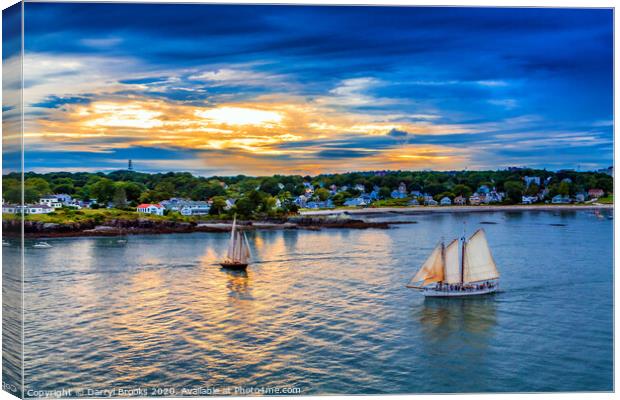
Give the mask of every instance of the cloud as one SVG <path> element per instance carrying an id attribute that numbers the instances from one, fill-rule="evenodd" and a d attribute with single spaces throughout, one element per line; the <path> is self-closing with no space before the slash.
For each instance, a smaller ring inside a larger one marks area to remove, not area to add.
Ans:
<path id="1" fill-rule="evenodd" d="M 377 168 L 453 168 L 520 163 L 516 149 L 532 152 L 528 162 L 553 166 L 576 161 L 579 153 L 592 164 L 591 154 L 600 154 L 600 165 L 611 163 L 613 107 L 613 14 L 610 10 L 375 7 L 263 6 L 61 3 L 32 3 L 26 16 L 30 39 L 25 44 L 25 135 L 29 146 L 48 146 L 49 163 L 61 168 L 54 152 L 70 149 L 80 152 L 87 161 L 89 153 L 112 154 L 123 149 L 180 148 L 194 170 L 230 172 L 323 171 Z M 2 57 L 5 70 L 5 126 L 19 122 L 20 60 L 13 51 Z M 147 158 L 160 168 L 179 168 L 180 160 L 154 162 L 154 156 Z M 93 162 L 108 167 L 102 158 L 93 157 Z M 557 146 L 572 149 L 561 154 Z"/>
<path id="2" fill-rule="evenodd" d="M 402 137 L 406 137 L 408 134 L 408 132 L 400 130 L 393 128 L 388 132 L 387 136 L 397 137 L 401 138 Z"/>

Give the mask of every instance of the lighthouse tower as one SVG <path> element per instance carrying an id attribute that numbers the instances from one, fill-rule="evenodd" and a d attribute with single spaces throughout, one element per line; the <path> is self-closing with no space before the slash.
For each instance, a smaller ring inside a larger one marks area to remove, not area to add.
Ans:
<path id="1" fill-rule="evenodd" d="M 129 171 L 133 171 L 133 164 L 131 159 L 129 159 L 128 162 L 128 169 Z"/>

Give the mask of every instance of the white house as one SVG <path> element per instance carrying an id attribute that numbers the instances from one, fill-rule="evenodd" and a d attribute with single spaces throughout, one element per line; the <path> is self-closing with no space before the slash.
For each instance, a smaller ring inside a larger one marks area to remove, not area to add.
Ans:
<path id="1" fill-rule="evenodd" d="M 45 196 L 39 199 L 39 204 L 48 206 L 52 208 L 60 208 L 62 207 L 62 203 L 60 202 L 56 196 Z"/>
<path id="2" fill-rule="evenodd" d="M 360 192 L 364 193 L 365 191 L 365 186 L 362 184 L 356 184 L 354 187 L 354 189 L 359 191 Z"/>
<path id="3" fill-rule="evenodd" d="M 27 205 L 25 209 L 25 213 L 28 214 L 46 214 L 54 212 L 54 208 L 47 205 L 41 204 L 35 204 L 31 205 Z"/>
<path id="4" fill-rule="evenodd" d="M 158 215 L 163 217 L 165 208 L 160 204 L 142 204 L 137 207 L 137 212 L 141 213 Z"/>
<path id="5" fill-rule="evenodd" d="M 12 205 L 6 203 L 2 205 L 2 213 L 5 214 L 16 214 L 18 209 L 16 205 Z"/>
<path id="6" fill-rule="evenodd" d="M 54 197 L 60 202 L 66 205 L 70 204 L 72 201 L 73 200 L 71 195 L 67 194 L 55 194 Z"/>
<path id="7" fill-rule="evenodd" d="M 568 196 L 563 196 L 558 194 L 552 198 L 552 203 L 555 204 L 569 204 L 570 202 L 570 197 Z"/>
<path id="8" fill-rule="evenodd" d="M 229 198 L 231 199 L 226 199 L 226 206 L 223 208 L 226 210 L 231 210 L 234 205 L 235 205 L 236 199 L 235 199 Z"/>
<path id="9" fill-rule="evenodd" d="M 452 202 L 450 198 L 446 196 L 440 199 L 440 205 L 443 206 L 448 206 L 452 204 Z"/>
<path id="10" fill-rule="evenodd" d="M 183 203 L 180 209 L 180 213 L 185 216 L 198 215 L 208 215 L 210 211 L 211 205 L 206 202 L 202 201 L 187 201 Z"/>

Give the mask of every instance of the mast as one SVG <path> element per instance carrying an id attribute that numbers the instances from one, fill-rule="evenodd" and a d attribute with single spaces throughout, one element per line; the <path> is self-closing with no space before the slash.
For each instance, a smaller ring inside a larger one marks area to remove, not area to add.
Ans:
<path id="1" fill-rule="evenodd" d="M 445 250 L 445 246 L 442 238 L 441 247 L 441 253 L 442 261 L 443 267 L 442 265 L 443 271 L 443 277 L 442 281 L 445 280 L 446 274 L 447 274 L 446 265 Z"/>
<path id="2" fill-rule="evenodd" d="M 231 231 L 231 235 L 228 249 L 227 256 L 229 260 L 234 260 L 235 258 L 235 247 L 236 247 L 235 243 L 236 219 L 236 214 L 235 214 Z"/>
<path id="3" fill-rule="evenodd" d="M 462 239 L 463 245 L 462 244 L 461 264 L 461 276 L 460 278 L 461 286 L 464 282 L 464 278 L 465 266 L 464 261 L 465 263 L 465 258 L 466 240 L 465 235 L 463 235 Z"/>

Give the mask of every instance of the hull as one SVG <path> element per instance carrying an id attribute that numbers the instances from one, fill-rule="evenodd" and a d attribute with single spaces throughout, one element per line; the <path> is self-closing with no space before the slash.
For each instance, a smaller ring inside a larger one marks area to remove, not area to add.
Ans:
<path id="1" fill-rule="evenodd" d="M 426 288 L 422 289 L 422 292 L 425 297 L 462 297 L 477 296 L 494 293 L 498 290 L 498 286 L 496 285 L 492 287 L 488 287 L 480 289 L 462 290 L 439 290 L 433 287 L 431 288 Z"/>
<path id="2" fill-rule="evenodd" d="M 219 264 L 224 268 L 239 270 L 244 270 L 247 268 L 248 264 L 246 263 L 235 263 L 223 262 Z"/>

